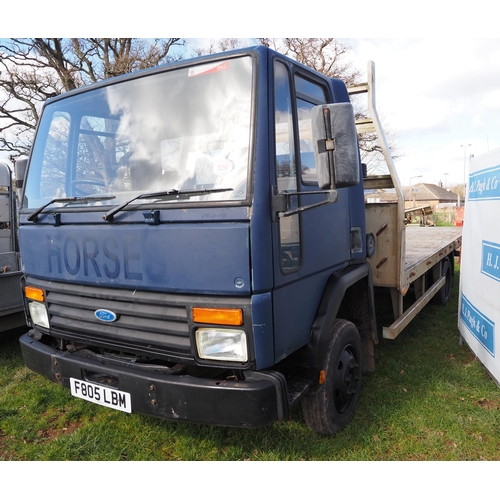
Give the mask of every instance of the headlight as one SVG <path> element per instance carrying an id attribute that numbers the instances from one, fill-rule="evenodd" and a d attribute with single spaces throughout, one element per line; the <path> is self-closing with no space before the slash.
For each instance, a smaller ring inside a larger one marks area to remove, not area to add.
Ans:
<path id="1" fill-rule="evenodd" d="M 31 318 L 34 324 L 41 326 L 45 328 L 50 328 L 48 315 L 46 307 L 43 303 L 35 302 L 29 302 L 28 306 L 29 308 Z"/>
<path id="2" fill-rule="evenodd" d="M 212 360 L 225 361 L 246 362 L 248 359 L 246 335 L 243 330 L 238 330 L 211 328 L 201 328 L 196 331 L 196 339 L 199 358 Z"/>

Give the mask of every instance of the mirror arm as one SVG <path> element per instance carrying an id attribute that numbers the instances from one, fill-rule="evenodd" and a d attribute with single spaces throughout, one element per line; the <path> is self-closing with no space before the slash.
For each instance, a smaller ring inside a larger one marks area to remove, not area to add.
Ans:
<path id="1" fill-rule="evenodd" d="M 275 222 L 282 217 L 286 217 L 309 210 L 315 208 L 335 203 L 338 198 L 338 194 L 337 190 L 308 191 L 304 192 L 291 192 L 285 191 L 279 192 L 276 186 L 273 186 L 272 202 L 273 222 Z M 290 196 L 296 196 L 315 195 L 317 194 L 322 194 L 326 197 L 323 201 L 309 205 L 299 207 L 291 210 L 287 210 L 289 203 Z"/>

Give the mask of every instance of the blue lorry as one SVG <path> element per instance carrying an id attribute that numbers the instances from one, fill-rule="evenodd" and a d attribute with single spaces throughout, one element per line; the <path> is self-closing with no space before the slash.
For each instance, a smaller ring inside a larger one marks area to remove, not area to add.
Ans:
<path id="1" fill-rule="evenodd" d="M 19 339 L 27 367 L 70 389 L 73 396 L 126 412 L 137 412 L 172 420 L 226 426 L 257 427 L 288 418 L 301 403 L 306 424 L 319 433 L 333 434 L 350 422 L 360 394 L 363 370 L 374 370 L 373 352 L 377 339 L 373 285 L 394 287 L 394 318 L 408 317 L 398 299 L 417 278 L 420 304 L 441 293 L 446 303 L 451 285 L 453 252 L 458 240 L 440 247 L 435 260 L 428 260 L 417 277 L 398 271 L 401 255 L 378 258 L 378 243 L 391 231 L 368 229 L 365 205 L 366 171 L 360 160 L 357 129 L 349 91 L 341 80 L 328 78 L 263 46 L 194 59 L 114 78 L 58 96 L 45 104 L 30 157 L 23 190 L 19 232 L 26 317 L 31 330 Z M 396 244 L 400 251 L 406 230 L 396 208 Z M 379 272 L 396 258 L 394 283 L 386 283 Z M 392 328 L 393 337 L 405 326 Z"/>

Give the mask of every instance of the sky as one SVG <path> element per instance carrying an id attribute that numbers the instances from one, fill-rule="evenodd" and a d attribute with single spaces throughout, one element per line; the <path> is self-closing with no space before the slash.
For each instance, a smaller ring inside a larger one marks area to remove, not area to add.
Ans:
<path id="1" fill-rule="evenodd" d="M 375 63 L 377 109 L 385 130 L 393 139 L 396 150 L 395 164 L 402 186 L 421 182 L 439 184 L 448 188 L 463 183 L 467 175 L 470 155 L 479 155 L 500 147 L 500 39 L 450 36 L 437 38 L 340 38 L 351 47 L 347 58 L 363 73 L 362 80 L 366 80 L 366 69 L 369 59 Z M 0 152 L 0 161 L 6 161 L 6 155 Z"/>
<path id="2" fill-rule="evenodd" d="M 444 188 L 464 183 L 464 169 L 467 176 L 470 155 L 479 155 L 500 147 L 500 39 L 447 38 L 443 39 L 428 38 L 420 39 L 396 38 L 392 39 L 372 38 L 367 39 L 355 38 L 343 40 L 353 48 L 350 53 L 354 66 L 363 71 L 365 82 L 367 61 L 374 60 L 377 109 L 385 130 L 393 135 L 398 157 L 395 162 L 401 184 L 406 185 L 422 182 L 438 184 L 442 182 Z"/>

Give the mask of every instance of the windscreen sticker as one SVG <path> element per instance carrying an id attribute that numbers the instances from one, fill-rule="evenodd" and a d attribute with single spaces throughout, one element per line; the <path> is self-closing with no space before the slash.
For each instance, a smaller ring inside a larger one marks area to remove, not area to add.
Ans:
<path id="1" fill-rule="evenodd" d="M 223 62 L 218 62 L 194 67 L 189 69 L 188 76 L 189 77 L 199 76 L 222 71 L 225 71 L 229 69 L 229 61 L 225 61 Z"/>
<path id="2" fill-rule="evenodd" d="M 234 166 L 232 161 L 227 159 L 218 159 L 216 158 L 213 164 L 213 172 L 215 175 L 222 176 L 229 174 L 233 169 L 233 165 Z"/>

